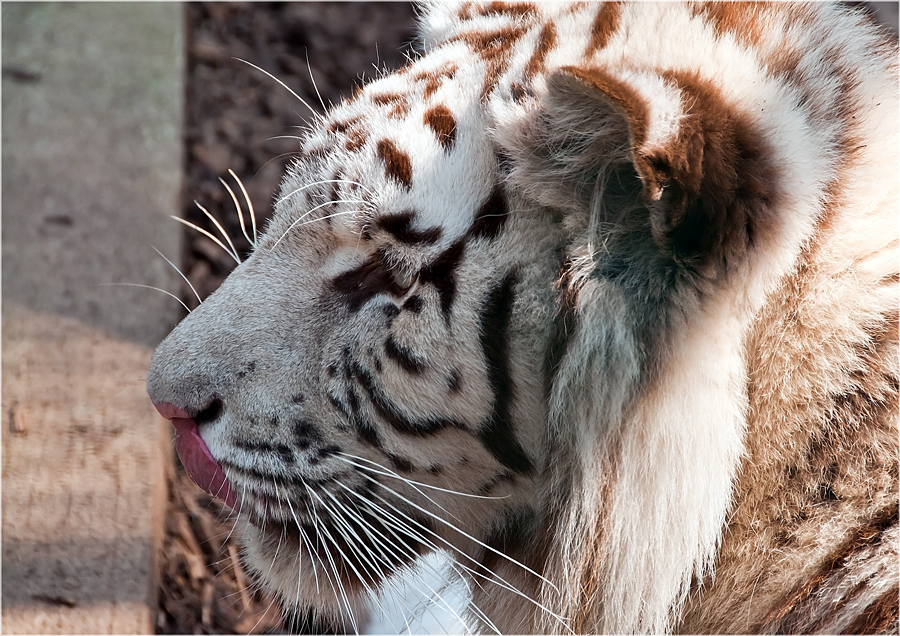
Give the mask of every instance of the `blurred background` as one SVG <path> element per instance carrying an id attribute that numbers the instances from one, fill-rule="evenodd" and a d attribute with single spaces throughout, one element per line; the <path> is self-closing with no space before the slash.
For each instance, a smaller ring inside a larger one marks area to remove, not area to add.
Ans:
<path id="1" fill-rule="evenodd" d="M 277 633 L 283 629 L 270 599 L 249 590 L 223 509 L 186 479 L 173 454 L 169 426 L 158 417 L 143 392 L 152 349 L 199 299 L 161 254 L 179 266 L 201 298 L 215 290 L 236 262 L 207 238 L 167 218 L 174 213 L 215 234 L 217 230 L 194 204 L 194 199 L 219 219 L 243 256 L 250 250 L 221 177 L 242 197 L 230 169 L 245 186 L 263 226 L 285 165 L 297 145 L 296 137 L 312 115 L 277 81 L 235 57 L 252 63 L 284 82 L 317 110 L 350 94 L 354 85 L 401 65 L 415 48 L 415 9 L 407 3 L 2 3 L 2 630 L 11 633 Z M 861 3 L 897 34 L 898 3 Z"/>

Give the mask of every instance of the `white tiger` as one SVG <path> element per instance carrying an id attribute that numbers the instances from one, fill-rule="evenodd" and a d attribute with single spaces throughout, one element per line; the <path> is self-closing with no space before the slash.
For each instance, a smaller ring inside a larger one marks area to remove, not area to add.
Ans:
<path id="1" fill-rule="evenodd" d="M 148 392 L 160 411 L 176 424 L 176 447 L 192 479 L 236 508 L 249 566 L 304 630 L 354 630 L 372 598 L 420 555 L 440 548 L 451 553 L 472 597 L 465 619 L 473 629 L 501 632 L 891 632 L 898 626 L 898 45 L 856 9 L 827 4 L 477 3 L 431 4 L 422 17 L 425 53 L 400 71 L 379 78 L 330 111 L 307 136 L 284 179 L 274 218 L 247 261 L 159 346 L 148 377 Z"/>

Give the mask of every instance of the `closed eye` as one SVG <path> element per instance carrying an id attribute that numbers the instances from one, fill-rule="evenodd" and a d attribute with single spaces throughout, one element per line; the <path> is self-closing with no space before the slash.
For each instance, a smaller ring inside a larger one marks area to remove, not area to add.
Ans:
<path id="1" fill-rule="evenodd" d="M 351 311 L 356 311 L 375 295 L 385 293 L 401 298 L 407 295 L 417 281 L 417 276 L 400 267 L 391 267 L 386 264 L 380 254 L 376 253 L 360 266 L 341 274 L 332 280 L 332 284 L 334 291 L 341 296 L 347 304 Z"/>

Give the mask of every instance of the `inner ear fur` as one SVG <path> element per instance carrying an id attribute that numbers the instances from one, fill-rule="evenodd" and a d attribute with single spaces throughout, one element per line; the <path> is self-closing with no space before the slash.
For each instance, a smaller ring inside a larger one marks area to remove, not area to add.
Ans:
<path id="1" fill-rule="evenodd" d="M 655 78 L 670 89 L 668 94 L 677 96 L 677 103 L 660 103 L 662 96 L 625 81 L 600 68 L 565 67 L 549 78 L 543 103 L 522 137 L 521 167 L 510 177 L 543 205 L 597 218 L 581 219 L 596 228 L 599 223 L 633 226 L 643 220 L 652 242 L 672 264 L 714 279 L 728 267 L 740 261 L 757 239 L 773 209 L 777 179 L 766 159 L 767 149 L 750 121 L 728 104 L 713 84 L 693 73 L 667 72 Z M 666 109 L 682 111 L 663 139 L 649 139 L 653 118 Z M 643 219 L 624 219 L 639 209 Z M 631 201 L 623 200 L 623 193 L 632 193 Z"/>

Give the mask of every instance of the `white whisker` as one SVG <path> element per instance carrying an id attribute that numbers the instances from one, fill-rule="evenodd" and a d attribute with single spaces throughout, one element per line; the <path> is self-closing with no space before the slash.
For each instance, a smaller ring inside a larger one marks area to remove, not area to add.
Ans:
<path id="1" fill-rule="evenodd" d="M 289 226 L 278 240 L 274 244 L 271 249 L 275 248 L 285 236 L 305 218 L 315 211 L 329 205 L 340 203 L 365 203 L 364 201 L 358 200 L 350 200 L 338 199 L 340 200 L 328 201 L 315 206 L 302 215 Z M 337 216 L 341 214 L 340 212 L 336 215 L 329 215 L 332 216 Z M 329 217 L 321 217 L 324 218 L 331 218 Z M 348 214 L 346 212 L 342 214 Z"/>
<path id="2" fill-rule="evenodd" d="M 255 247 L 253 240 L 248 235 L 243 217 L 243 213 L 235 193 L 229 185 L 219 176 L 219 181 L 225 188 L 229 194 L 234 204 L 239 223 L 243 234 L 250 244 Z"/>
<path id="3" fill-rule="evenodd" d="M 553 589 L 558 589 L 553 583 L 527 566 L 503 553 L 498 551 L 445 520 L 409 500 L 399 493 L 379 482 L 380 487 L 389 492 L 409 505 L 432 518 L 484 548 L 496 554 L 511 563 L 518 566 L 549 584 Z M 461 563 L 459 565 L 475 576 L 478 576 L 512 592 L 533 604 L 571 631 L 563 618 L 536 600 L 527 595 L 497 574 L 492 572 L 493 578 L 489 578 Z M 379 495 L 373 494 L 377 499 L 414 523 L 456 552 L 462 555 L 479 565 L 475 559 L 415 520 Z M 371 500 L 363 499 L 371 504 Z"/>
<path id="4" fill-rule="evenodd" d="M 504 553 L 499 551 L 476 538 L 450 523 L 441 517 L 416 504 L 399 493 L 383 484 L 378 484 L 383 488 L 387 490 L 409 505 L 432 518 L 489 551 L 505 559 L 511 563 L 520 567 L 545 582 L 558 591 L 558 588 L 548 579 L 527 566 L 513 559 Z"/>
<path id="5" fill-rule="evenodd" d="M 228 172 L 237 183 L 241 190 L 248 207 L 248 211 L 250 216 L 253 236 L 252 240 L 247 237 L 255 249 L 258 237 L 257 232 L 257 226 L 255 213 L 251 198 L 241 179 L 236 175 L 232 169 L 229 169 Z M 243 229 L 243 221 L 242 223 L 242 231 Z"/>
<path id="6" fill-rule="evenodd" d="M 317 595 L 320 591 L 318 576 L 314 561 L 313 552 L 308 538 L 294 511 L 289 498 L 285 500 L 287 504 L 290 512 L 298 529 L 299 534 L 309 556 L 311 569 L 312 569 L 316 587 Z"/>
<path id="7" fill-rule="evenodd" d="M 99 283 L 100 286 L 125 286 L 145 288 L 157 291 L 167 295 L 175 299 L 190 313 L 192 312 L 185 303 L 176 295 L 163 289 L 153 286 L 135 283 L 126 283 L 124 282 L 118 283 L 112 282 L 114 283 Z"/>
<path id="8" fill-rule="evenodd" d="M 377 513 L 383 522 L 390 521 L 394 528 L 402 532 L 409 537 L 421 543 L 432 550 L 438 550 L 442 548 L 425 537 L 406 522 L 398 518 L 394 514 L 351 490 L 350 492 L 361 499 L 364 503 Z M 492 579 L 458 561 L 454 560 L 450 565 L 451 569 L 457 574 L 466 585 L 467 591 L 470 589 L 465 577 L 459 569 L 467 572 L 474 577 L 478 577 L 521 595 L 531 602 L 537 603 L 495 573 L 496 579 Z M 386 501 L 382 497 L 378 497 L 381 502 L 406 519 L 437 539 L 449 549 L 478 564 L 475 559 L 450 543 L 400 509 Z M 499 631 L 489 618 L 474 603 L 469 602 L 473 612 L 480 616 L 487 624 L 499 634 Z M 403 540 L 394 533 L 390 526 L 386 526 L 391 533 L 403 546 Z M 440 576 L 434 568 L 427 569 Z M 474 582 L 483 589 L 480 583 L 473 578 Z"/>
<path id="9" fill-rule="evenodd" d="M 176 216 L 172 215 L 171 218 L 178 222 L 183 224 L 195 230 L 208 237 L 218 245 L 235 260 L 239 266 L 241 262 L 237 255 L 231 252 L 220 240 L 204 229 L 191 222 Z"/>
<path id="10" fill-rule="evenodd" d="M 172 267 L 183 279 L 188 285 L 196 297 L 198 301 L 198 303 L 202 304 L 202 301 L 198 293 L 190 281 L 182 271 L 170 260 L 159 250 L 152 245 L 149 246 Z"/>
<path id="11" fill-rule="evenodd" d="M 386 538 L 381 537 L 367 529 L 367 524 L 359 514 L 350 510 L 347 506 L 342 506 L 348 515 L 354 516 L 360 524 L 363 530 L 372 541 L 389 549 L 404 551 L 414 561 L 420 556 L 394 533 L 388 520 L 379 514 L 379 520 L 385 524 L 385 528 L 399 541 L 395 544 L 391 544 L 386 541 Z M 422 583 L 431 590 L 431 591 L 466 628 L 467 632 L 471 632 L 464 619 L 458 615 L 450 604 L 445 601 L 436 590 L 423 581 Z M 433 568 L 428 568 L 438 579 L 442 576 Z M 433 597 L 429 597 L 425 595 L 419 590 L 415 590 L 421 593 L 426 601 L 433 601 Z M 379 550 L 386 560 L 387 556 L 380 547 Z M 391 563 L 381 559 L 387 566 L 391 568 Z M 430 547 L 436 550 L 438 547 L 431 542 Z M 411 630 L 409 623 L 404 617 L 404 620 L 407 624 L 407 629 Z M 395 590 L 399 591 L 398 586 L 392 586 Z M 329 496 L 336 501 L 335 497 L 329 493 Z M 371 550 L 363 543 L 366 548 L 371 554 Z M 430 545 L 425 539 L 422 543 Z M 342 484 L 338 484 L 346 489 L 348 488 Z M 401 556 L 399 552 L 395 556 Z M 402 604 L 408 609 L 408 605 Z M 398 530 L 402 529 L 395 525 Z"/>
<path id="12" fill-rule="evenodd" d="M 360 469 L 367 470 L 379 474 L 397 479 L 409 484 L 454 495 L 478 499 L 497 500 L 507 499 L 510 495 L 498 496 L 486 496 L 447 489 L 410 479 L 402 476 L 386 467 L 371 460 L 362 457 L 340 452 L 335 454 L 372 464 L 379 468 L 366 467 L 352 462 L 348 462 Z"/>
<path id="13" fill-rule="evenodd" d="M 331 554 L 331 551 L 326 547 L 324 551 L 334 576 L 334 584 L 331 588 L 337 587 L 336 598 L 342 602 L 355 633 L 358 633 L 358 629 L 352 609 L 337 567 Z M 322 523 L 316 511 L 315 506 L 307 507 L 311 513 L 314 527 L 319 538 L 328 538 L 334 545 L 334 541 L 330 536 L 324 523 Z M 318 558 L 323 567 L 323 571 L 328 575 L 328 571 L 320 557 Z M 309 487 L 304 482 L 304 486 L 309 492 Z"/>
<path id="14" fill-rule="evenodd" d="M 236 60 L 246 64 L 265 74 L 284 88 L 309 110 L 315 119 L 321 122 L 324 122 L 324 117 L 312 108 L 308 103 L 286 84 L 282 81 L 267 71 L 256 65 L 248 61 L 235 57 Z"/>
<path id="15" fill-rule="evenodd" d="M 313 182 L 299 188 L 298 188 L 276 200 L 275 205 L 277 205 L 297 194 L 310 188 L 320 185 L 332 183 L 337 183 L 355 185 L 365 190 L 369 194 L 373 193 L 364 185 L 355 181 L 343 179 L 327 179 Z M 359 203 L 367 203 L 364 201 L 360 200 Z"/>
<path id="16" fill-rule="evenodd" d="M 308 54 L 308 48 L 305 52 L 308 70 L 310 78 L 314 88 L 316 94 L 322 108 L 323 112 L 327 112 L 328 109 L 326 107 L 317 86 L 311 67 Z"/>
<path id="17" fill-rule="evenodd" d="M 240 257 L 232 241 L 227 233 L 222 226 L 212 214 L 195 200 L 194 201 L 195 205 L 206 215 L 219 231 L 229 245 L 234 256 L 240 264 Z"/>

